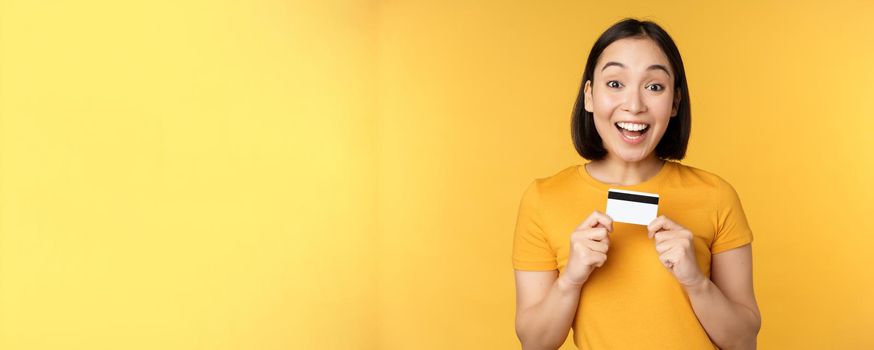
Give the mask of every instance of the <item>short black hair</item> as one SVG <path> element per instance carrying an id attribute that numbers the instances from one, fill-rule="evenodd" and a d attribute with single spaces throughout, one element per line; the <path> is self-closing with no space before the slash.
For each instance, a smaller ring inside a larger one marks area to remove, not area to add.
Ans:
<path id="1" fill-rule="evenodd" d="M 585 111 L 585 87 L 586 81 L 593 80 L 595 66 L 601 54 L 607 46 L 618 40 L 631 37 L 652 39 L 666 55 L 675 73 L 674 81 L 675 93 L 680 92 L 680 99 L 676 116 L 670 118 L 669 125 L 654 151 L 658 158 L 681 160 L 685 155 L 691 130 L 691 119 L 689 95 L 687 82 L 683 64 L 679 51 L 673 40 L 663 28 L 651 21 L 642 21 L 632 18 L 626 18 L 609 27 L 597 40 L 589 53 L 577 99 L 573 108 L 571 126 L 573 143 L 578 153 L 584 158 L 590 160 L 601 160 L 608 154 L 602 140 L 595 127 L 593 112 Z"/>

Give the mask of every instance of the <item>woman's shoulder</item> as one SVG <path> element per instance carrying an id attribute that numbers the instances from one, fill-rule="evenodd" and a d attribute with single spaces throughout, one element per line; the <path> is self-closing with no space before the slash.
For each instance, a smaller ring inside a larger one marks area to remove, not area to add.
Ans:
<path id="1" fill-rule="evenodd" d="M 580 165 L 575 163 L 574 165 L 570 165 L 544 176 L 538 177 L 533 180 L 541 190 L 548 190 L 552 188 L 562 188 L 566 186 L 571 185 L 578 180 L 580 175 L 578 173 Z"/>
<path id="2" fill-rule="evenodd" d="M 703 169 L 698 167 L 674 161 L 670 161 L 676 170 L 670 180 L 673 185 L 680 186 L 685 188 L 706 187 L 718 191 L 724 191 L 732 188 L 732 185 L 721 176 L 712 171 Z"/>
<path id="3" fill-rule="evenodd" d="M 578 170 L 581 165 L 573 164 L 547 174 L 533 178 L 528 185 L 526 192 L 534 192 L 539 197 L 550 197 L 554 194 L 568 193 L 569 188 L 576 185 L 576 181 L 580 181 Z"/>

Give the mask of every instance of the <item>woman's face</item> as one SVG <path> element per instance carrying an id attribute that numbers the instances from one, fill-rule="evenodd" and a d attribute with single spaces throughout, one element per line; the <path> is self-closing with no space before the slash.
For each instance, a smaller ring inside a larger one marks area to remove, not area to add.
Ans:
<path id="1" fill-rule="evenodd" d="M 680 95 L 675 93 L 674 76 L 669 60 L 655 42 L 647 38 L 624 38 L 616 41 L 607 46 L 601 55 L 595 67 L 593 81 L 587 81 L 585 87 L 585 109 L 593 113 L 596 128 L 610 157 L 617 157 L 627 162 L 637 162 L 647 158 L 655 149 L 666 129 L 671 117 L 676 115 Z"/>

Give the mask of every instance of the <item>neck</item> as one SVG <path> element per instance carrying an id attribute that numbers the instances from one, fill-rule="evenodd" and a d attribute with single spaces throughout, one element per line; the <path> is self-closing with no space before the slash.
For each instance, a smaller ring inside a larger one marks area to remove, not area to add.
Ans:
<path id="1" fill-rule="evenodd" d="M 586 165 L 586 169 L 592 177 L 602 182 L 614 185 L 629 186 L 641 183 L 655 176 L 663 167 L 665 161 L 656 157 L 653 153 L 645 159 L 635 162 L 628 162 L 608 153 L 607 157 L 601 160 L 593 161 Z"/>

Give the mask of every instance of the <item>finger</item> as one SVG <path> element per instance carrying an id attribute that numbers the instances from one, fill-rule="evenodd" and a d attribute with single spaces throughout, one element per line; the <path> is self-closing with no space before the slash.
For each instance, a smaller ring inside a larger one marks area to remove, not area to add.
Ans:
<path id="1" fill-rule="evenodd" d="M 676 238 L 678 233 L 675 231 L 660 231 L 653 234 L 653 238 L 655 239 L 656 244 L 666 241 L 675 239 Z"/>
<path id="2" fill-rule="evenodd" d="M 586 230 L 583 236 L 586 239 L 597 241 L 601 241 L 607 238 L 607 229 L 602 227 L 598 227 L 594 228 L 590 228 Z"/>
<path id="3" fill-rule="evenodd" d="M 599 268 L 603 266 L 606 261 L 606 258 L 605 258 L 601 260 L 595 265 L 595 266 Z"/>
<path id="4" fill-rule="evenodd" d="M 607 253 L 609 248 L 610 247 L 606 244 L 602 242 L 592 242 L 588 244 L 589 249 L 596 252 L 603 253 Z"/>
<path id="5" fill-rule="evenodd" d="M 652 239 L 657 229 L 662 226 L 661 222 L 664 220 L 662 216 L 659 216 L 651 221 L 647 226 L 648 238 Z"/>
<path id="6" fill-rule="evenodd" d="M 670 230 L 681 229 L 682 227 L 671 220 L 664 215 L 661 215 L 652 221 L 647 227 L 648 232 L 651 239 L 653 234 L 662 230 Z"/>
<path id="7" fill-rule="evenodd" d="M 609 231 L 612 231 L 612 226 L 613 220 L 607 215 L 599 211 L 595 210 L 579 225 L 577 229 L 583 229 L 596 227 L 600 225 L 605 228 Z"/>
<path id="8" fill-rule="evenodd" d="M 677 246 L 673 246 L 664 253 L 663 254 L 667 262 L 669 262 L 672 267 L 679 263 L 680 260 L 683 256 L 683 252 Z"/>
<path id="9" fill-rule="evenodd" d="M 596 252 L 593 260 L 593 264 L 597 267 L 602 267 L 606 260 L 606 255 L 607 254 L 603 253 Z"/>
<path id="10" fill-rule="evenodd" d="M 608 229 L 608 231 L 612 231 L 612 218 L 603 213 L 599 211 L 595 210 L 579 225 L 577 229 L 584 229 L 596 227 L 600 226 Z"/>
<path id="11" fill-rule="evenodd" d="M 659 258 L 659 259 L 666 268 L 670 269 L 677 263 L 677 259 L 670 251 L 668 252 L 662 253 Z"/>
<path id="12" fill-rule="evenodd" d="M 591 254 L 584 258 L 584 264 L 588 265 L 592 265 L 601 266 L 606 259 L 606 254 L 598 252 L 594 252 Z"/>
<path id="13" fill-rule="evenodd" d="M 658 253 L 662 254 L 670 250 L 675 245 L 675 241 L 673 240 L 666 240 L 656 244 L 655 247 Z"/>

